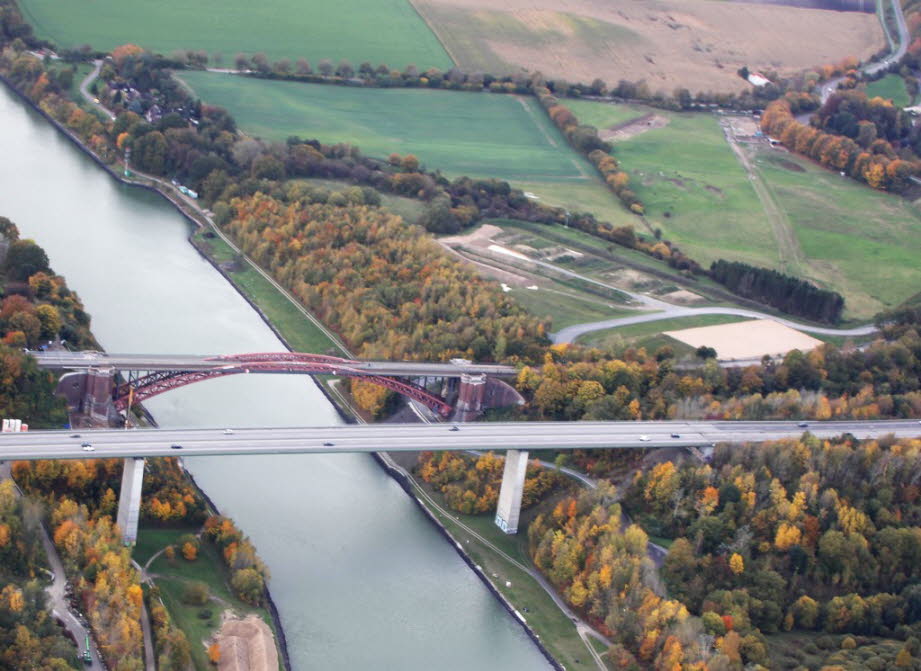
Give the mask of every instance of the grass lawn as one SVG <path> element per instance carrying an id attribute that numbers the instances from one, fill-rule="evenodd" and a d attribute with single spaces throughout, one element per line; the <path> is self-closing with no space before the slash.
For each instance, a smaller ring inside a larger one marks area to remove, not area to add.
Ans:
<path id="1" fill-rule="evenodd" d="M 537 291 L 524 288 L 513 288 L 510 294 L 515 300 L 533 315 L 541 318 L 548 317 L 552 318 L 552 330 L 557 331 L 570 325 L 613 318 L 633 313 L 632 311 L 616 307 L 600 298 L 594 298 L 587 295 L 583 298 L 577 297 L 576 290 L 553 283 L 545 283 L 549 286 L 541 286 Z"/>
<path id="2" fill-rule="evenodd" d="M 868 83 L 866 87 L 866 93 L 868 97 L 880 97 L 891 100 L 896 107 L 906 107 L 911 103 L 902 77 L 896 74 L 889 74 L 884 77 L 873 82 Z"/>
<path id="3" fill-rule="evenodd" d="M 242 615 L 256 613 L 274 629 L 272 619 L 265 609 L 251 607 L 233 595 L 227 584 L 227 572 L 220 560 L 217 548 L 209 542 L 202 541 L 196 561 L 188 562 L 179 554 L 171 561 L 161 554 L 151 565 L 150 572 L 156 574 L 155 583 L 159 588 L 164 602 L 178 627 L 184 631 L 191 645 L 193 658 L 198 669 L 210 669 L 207 658 L 206 649 L 202 642 L 206 640 L 219 628 L 221 613 L 228 608 Z M 182 598 L 186 586 L 193 581 L 205 583 L 212 598 L 210 602 L 203 606 L 186 604 Z M 208 610 L 210 615 L 205 616 Z"/>
<path id="4" fill-rule="evenodd" d="M 190 527 L 178 528 L 140 527 L 137 541 L 132 551 L 132 557 L 143 567 L 154 554 L 169 545 L 175 544 L 178 538 L 183 535 L 196 533 L 199 529 Z"/>
<path id="5" fill-rule="evenodd" d="M 639 344 L 641 340 L 651 337 L 666 331 L 722 324 L 734 323 L 747 320 L 747 318 L 730 315 L 701 315 L 669 319 L 630 325 L 587 333 L 576 340 L 579 344 L 606 349 L 620 346 L 629 342 Z M 682 346 L 690 350 L 688 346 L 663 335 L 661 345 L 668 344 L 674 347 Z M 648 341 L 644 346 L 649 347 Z"/>
<path id="6" fill-rule="evenodd" d="M 332 350 L 335 355 L 343 354 L 337 347 L 323 332 L 292 305 L 290 301 L 263 277 L 247 264 L 243 270 L 229 273 L 234 284 L 248 297 L 254 301 L 295 351 L 302 352 L 326 353 Z M 204 238 L 201 230 L 194 233 L 194 240 L 200 249 L 205 249 L 218 263 L 230 262 L 235 256 L 230 247 L 219 238 Z"/>
<path id="7" fill-rule="evenodd" d="M 95 0 L 79 3 L 63 3 L 56 0 L 22 0 L 19 4 L 27 21 L 32 24 L 38 36 L 52 41 L 61 47 L 75 47 L 87 43 L 98 49 L 108 51 L 121 44 L 134 43 L 162 53 L 190 49 L 223 54 L 223 65 L 231 65 L 236 54 L 263 52 L 272 60 L 306 58 L 314 67 L 321 59 L 329 59 L 334 63 L 347 58 L 356 68 L 363 60 L 400 69 L 412 63 L 422 70 L 432 67 L 445 70 L 454 64 L 441 44 L 407 0 L 346 0 L 334 3 L 317 0 L 266 0 L 257 4 L 241 0 L 201 0 L 197 2 L 170 0 L 147 2 L 140 0 Z"/>
<path id="8" fill-rule="evenodd" d="M 282 141 L 294 135 L 330 143 L 343 142 L 357 145 L 367 155 L 385 157 L 393 152 L 416 154 L 428 169 L 439 169 L 451 176 L 495 177 L 512 180 L 549 181 L 587 181 L 593 176 L 592 167 L 569 147 L 532 98 L 478 93 L 409 89 L 377 89 L 263 80 L 229 75 L 189 71 L 180 75 L 204 101 L 227 108 L 245 132 L 270 140 Z"/>
<path id="9" fill-rule="evenodd" d="M 416 199 L 378 192 L 381 198 L 381 206 L 394 213 L 411 223 L 417 223 L 426 209 L 425 203 Z M 325 188 L 331 192 L 338 192 L 356 185 L 340 180 L 313 178 L 302 178 L 295 181 L 305 183 L 313 186 Z"/>
<path id="10" fill-rule="evenodd" d="M 786 152 L 764 149 L 756 154 L 757 165 L 766 185 L 772 190 L 778 203 L 787 213 L 803 251 L 809 260 L 807 267 L 811 279 L 837 290 L 846 297 L 845 318 L 868 319 L 882 309 L 894 307 L 917 292 L 921 279 L 921 217 L 913 205 L 897 196 L 876 191 Z"/>
<path id="11" fill-rule="evenodd" d="M 648 130 L 629 139 L 615 142 L 613 154 L 630 175 L 632 188 L 645 204 L 647 220 L 694 259 L 705 265 L 721 257 L 772 267 L 779 262 L 777 247 L 770 224 L 745 170 L 726 141 L 717 118 L 709 114 L 682 114 L 644 108 L 583 101 L 566 101 L 580 121 L 603 128 L 622 123 L 627 119 L 651 112 L 668 119 L 667 126 Z"/>

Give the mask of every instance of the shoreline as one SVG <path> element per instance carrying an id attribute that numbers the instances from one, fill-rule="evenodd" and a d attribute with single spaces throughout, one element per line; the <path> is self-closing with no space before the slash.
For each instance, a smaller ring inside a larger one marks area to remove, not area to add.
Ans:
<path id="1" fill-rule="evenodd" d="M 289 352 L 294 351 L 278 329 L 263 311 L 216 261 L 207 254 L 193 239 L 195 232 L 208 229 L 180 204 L 157 186 L 133 181 L 125 178 L 82 142 L 80 138 L 43 110 L 12 84 L 4 75 L 0 73 L 0 81 L 29 107 L 43 117 L 115 180 L 122 185 L 141 188 L 156 193 L 164 199 L 195 227 L 187 238 L 188 242 L 237 292 L 251 306 Z M 399 470 L 387 463 L 387 458 L 375 451 L 371 456 L 385 472 L 398 484 L 423 512 L 426 517 L 450 544 L 498 602 L 520 626 L 553 668 L 559 671 L 564 671 L 564 667 L 555 659 L 537 635 L 511 603 L 505 598 L 444 526 L 434 515 L 413 493 L 411 484 Z M 289 654 L 280 615 L 266 585 L 267 607 L 276 626 L 279 648 L 286 671 L 291 671 Z M 335 399 L 328 389 L 311 376 L 312 380 L 346 424 L 356 423 L 354 416 Z M 195 481 L 190 472 L 182 464 L 182 469 L 210 507 L 219 512 L 211 499 Z M 145 415 L 150 419 L 154 418 L 145 409 Z"/>

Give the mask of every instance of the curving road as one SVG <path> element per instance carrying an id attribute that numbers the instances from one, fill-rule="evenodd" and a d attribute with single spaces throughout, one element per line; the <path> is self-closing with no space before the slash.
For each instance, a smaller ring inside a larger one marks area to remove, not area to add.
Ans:
<path id="1" fill-rule="evenodd" d="M 902 8 L 899 0 L 890 0 L 896 21 L 898 34 L 898 46 L 894 45 L 894 40 L 884 19 L 883 3 L 887 0 L 877 0 L 877 12 L 892 53 L 880 61 L 866 65 L 862 68 L 865 73 L 872 75 L 884 69 L 901 60 L 906 53 L 909 43 L 909 32 Z"/>
<path id="2" fill-rule="evenodd" d="M 109 119 L 114 121 L 117 117 L 98 101 L 93 94 L 89 91 L 89 87 L 98 75 L 101 69 L 103 62 L 102 60 L 94 60 L 94 70 L 89 73 L 81 82 L 79 88 L 81 94 L 88 104 L 103 114 Z"/>
<path id="3" fill-rule="evenodd" d="M 756 319 L 769 319 L 798 330 L 817 334 L 849 337 L 870 335 L 877 331 L 876 326 L 871 325 L 846 329 L 839 329 L 809 325 L 757 311 L 738 308 L 714 307 L 703 307 L 697 308 L 669 305 L 668 309 L 662 312 L 625 317 L 573 325 L 550 335 L 554 343 L 570 343 L 586 333 L 612 328 L 679 317 L 687 317 L 703 315 L 731 315 Z"/>

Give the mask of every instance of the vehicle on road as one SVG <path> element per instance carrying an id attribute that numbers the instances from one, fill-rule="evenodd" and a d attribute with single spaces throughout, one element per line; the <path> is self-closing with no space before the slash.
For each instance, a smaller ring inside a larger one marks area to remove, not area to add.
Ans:
<path id="1" fill-rule="evenodd" d="M 639 438 L 640 441 L 645 442 L 646 442 L 650 441 L 650 437 L 647 435 L 641 435 Z"/>
<path id="2" fill-rule="evenodd" d="M 680 438 L 680 434 L 676 433 L 671 433 L 671 438 L 676 439 Z"/>
<path id="3" fill-rule="evenodd" d="M 797 424 L 798 428 L 808 428 L 809 424 L 806 422 L 801 422 Z"/>
<path id="4" fill-rule="evenodd" d="M 82 450 L 86 452 L 90 452 L 95 451 L 95 449 L 90 443 L 86 442 L 83 442 L 81 446 Z"/>
<path id="5" fill-rule="evenodd" d="M 329 447 L 334 446 L 334 443 L 330 442 L 324 442 L 323 445 L 325 447 Z"/>
<path id="6" fill-rule="evenodd" d="M 79 434 L 72 434 L 71 433 L 70 438 L 79 438 L 82 436 Z"/>
<path id="7" fill-rule="evenodd" d="M 455 425 L 448 429 L 453 432 L 454 431 L 459 431 L 459 428 Z"/>
<path id="8" fill-rule="evenodd" d="M 227 428 L 222 432 L 226 435 L 231 435 L 234 433 L 232 429 Z"/>
<path id="9" fill-rule="evenodd" d="M 172 444 L 170 447 L 175 450 L 182 449 L 182 445 L 176 444 Z"/>

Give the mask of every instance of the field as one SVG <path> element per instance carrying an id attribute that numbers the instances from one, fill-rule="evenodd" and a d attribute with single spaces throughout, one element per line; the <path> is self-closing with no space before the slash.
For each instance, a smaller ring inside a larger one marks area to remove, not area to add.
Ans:
<path id="1" fill-rule="evenodd" d="M 790 72 L 840 60 L 850 55 L 864 59 L 885 45 L 882 31 L 876 15 L 701 0 L 641 0 L 627 3 L 604 0 L 570 0 L 563 5 L 555 0 L 509 0 L 498 5 L 490 0 L 412 0 L 459 66 L 467 71 L 514 72 L 522 68 L 571 81 L 590 82 L 598 76 L 612 85 L 621 79 L 645 80 L 651 91 L 661 90 L 669 94 L 679 85 L 693 91 L 737 92 L 746 85 L 735 73 L 740 66 Z"/>
<path id="2" fill-rule="evenodd" d="M 869 319 L 881 309 L 892 307 L 916 292 L 921 273 L 917 261 L 921 248 L 921 217 L 906 200 L 873 190 L 783 150 L 772 149 L 763 144 L 739 145 L 740 154 L 749 164 L 751 179 L 739 156 L 734 155 L 716 116 L 655 112 L 668 118 L 667 126 L 652 129 L 615 144 L 614 153 L 632 177 L 635 190 L 647 206 L 647 221 L 698 261 L 706 264 L 719 257 L 780 269 L 805 277 L 845 295 L 847 319 Z M 649 113 L 648 108 L 576 101 L 570 105 L 580 119 L 602 128 L 623 123 L 625 108 L 639 117 Z M 740 124 L 739 117 L 725 118 L 724 123 Z"/>
<path id="3" fill-rule="evenodd" d="M 577 339 L 578 344 L 590 347 L 597 347 L 603 349 L 617 349 L 626 345 L 641 346 L 651 351 L 665 345 L 671 346 L 678 355 L 689 354 L 695 349 L 682 342 L 661 333 L 664 331 L 736 323 L 746 319 L 729 315 L 699 315 L 701 316 L 683 317 L 630 325 L 617 328 L 601 330 L 586 334 Z"/>
<path id="4" fill-rule="evenodd" d="M 646 205 L 648 220 L 689 255 L 704 264 L 723 256 L 769 267 L 776 266 L 779 259 L 770 226 L 746 172 L 726 141 L 716 117 L 705 114 L 679 114 L 656 111 L 657 115 L 667 119 L 667 125 L 638 134 L 631 139 L 615 143 L 614 154 L 631 175 L 633 188 Z M 596 126 L 599 130 L 622 124 L 628 116 L 641 117 L 651 112 L 648 108 L 577 101 L 568 104 L 581 122 Z"/>
<path id="5" fill-rule="evenodd" d="M 910 100 L 903 80 L 898 74 L 889 74 L 884 77 L 876 81 L 867 84 L 866 93 L 868 97 L 875 97 L 877 96 L 892 100 L 893 104 L 898 107 L 904 107 L 910 105 Z"/>
<path id="6" fill-rule="evenodd" d="M 416 154 L 429 169 L 439 169 L 451 176 L 467 175 L 508 179 L 588 181 L 593 169 L 569 147 L 532 99 L 503 95 L 410 89 L 368 89 L 264 80 L 202 72 L 185 72 L 182 77 L 204 101 L 228 108 L 244 132 L 267 139 L 281 141 L 292 135 L 315 138 L 327 143 L 346 142 L 359 146 L 366 155 L 385 157 L 392 152 Z"/>
<path id="7" fill-rule="evenodd" d="M 365 61 L 401 69 L 412 63 L 422 69 L 434 67 L 444 70 L 452 67 L 452 62 L 441 45 L 407 0 L 349 0 L 333 3 L 316 0 L 269 0 L 253 3 L 242 0 L 201 0 L 194 2 L 179 0 L 91 0 L 87 2 L 61 2 L 57 0 L 21 0 L 19 4 L 40 37 L 51 40 L 61 47 L 75 47 L 86 43 L 103 51 L 130 42 L 167 54 L 175 50 L 205 50 L 209 55 L 222 54 L 224 64 L 231 64 L 236 54 L 263 52 L 272 60 L 305 58 L 314 66 L 324 58 L 336 63 L 347 58 L 355 66 Z"/>

